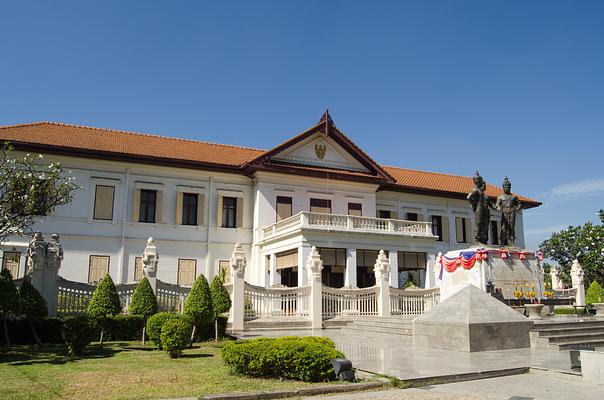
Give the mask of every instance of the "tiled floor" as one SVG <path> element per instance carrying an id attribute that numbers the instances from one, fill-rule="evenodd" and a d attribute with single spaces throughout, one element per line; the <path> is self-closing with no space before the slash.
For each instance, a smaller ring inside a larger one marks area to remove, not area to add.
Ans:
<path id="1" fill-rule="evenodd" d="M 436 349 L 414 347 L 410 336 L 403 336 L 332 329 L 315 331 L 308 330 L 298 331 L 289 330 L 246 332 L 244 338 L 260 336 L 273 337 L 289 335 L 307 336 L 312 335 L 327 337 L 335 341 L 336 345 L 353 363 L 356 368 L 397 377 L 401 379 L 436 376 L 523 367 L 537 367 L 570 372 L 569 352 L 545 349 L 526 349 L 480 352 L 470 353 Z"/>

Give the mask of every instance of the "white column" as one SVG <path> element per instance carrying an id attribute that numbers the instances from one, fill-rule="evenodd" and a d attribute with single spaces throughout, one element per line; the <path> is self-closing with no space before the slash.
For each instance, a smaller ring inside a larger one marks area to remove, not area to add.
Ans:
<path id="1" fill-rule="evenodd" d="M 397 250 L 390 250 L 389 253 L 390 270 L 389 285 L 392 287 L 398 288 L 399 286 L 398 271 L 398 254 Z"/>
<path id="2" fill-rule="evenodd" d="M 449 223 L 449 250 L 456 248 L 457 244 L 456 229 L 456 219 L 455 221 L 456 215 L 451 213 L 449 215 L 448 213 Z"/>
<path id="3" fill-rule="evenodd" d="M 281 282 L 277 279 L 278 277 L 276 265 L 276 255 L 275 253 L 271 253 L 269 257 L 269 269 L 270 273 L 269 280 L 269 286 L 272 287 L 279 285 Z"/>
<path id="4" fill-rule="evenodd" d="M 322 289 L 321 272 L 323 268 L 323 263 L 318 252 L 314 246 L 310 249 L 310 253 L 306 263 L 306 268 L 308 269 L 310 276 L 311 293 L 310 306 L 310 313 L 312 329 L 322 329 Z"/>
<path id="5" fill-rule="evenodd" d="M 307 272 L 306 263 L 312 248 L 307 244 L 303 244 L 298 247 L 298 286 L 303 286 L 307 284 L 309 280 L 309 272 Z"/>
<path id="6" fill-rule="evenodd" d="M 386 316 L 390 316 L 390 291 L 389 280 L 390 270 L 389 261 L 383 250 L 380 250 L 374 266 L 374 272 L 376 280 L 376 284 L 379 288 L 378 299 L 378 316 L 382 317 Z"/>
<path id="7" fill-rule="evenodd" d="M 584 277 L 584 272 L 582 267 L 578 259 L 574 259 L 570 272 L 571 276 L 572 287 L 576 289 L 575 306 L 585 306 L 585 300 Z"/>
<path id="8" fill-rule="evenodd" d="M 230 263 L 232 287 L 231 299 L 232 303 L 231 310 L 229 317 L 229 322 L 231 322 L 231 328 L 232 332 L 243 332 L 244 328 L 245 295 L 245 282 L 244 278 L 246 265 L 245 255 L 239 243 L 236 243 L 233 253 L 229 262 Z"/>
<path id="9" fill-rule="evenodd" d="M 345 281 L 344 286 L 347 288 L 357 288 L 357 252 L 355 248 L 350 248 L 346 250 L 346 262 Z"/>

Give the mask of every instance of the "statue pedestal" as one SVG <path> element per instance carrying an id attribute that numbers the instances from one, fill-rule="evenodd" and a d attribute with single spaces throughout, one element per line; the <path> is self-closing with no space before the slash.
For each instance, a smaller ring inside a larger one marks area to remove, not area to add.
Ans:
<path id="1" fill-rule="evenodd" d="M 541 314 L 542 310 L 544 306 L 543 304 L 526 304 L 525 306 L 528 314 L 528 318 L 532 320 L 538 320 L 542 319 Z"/>

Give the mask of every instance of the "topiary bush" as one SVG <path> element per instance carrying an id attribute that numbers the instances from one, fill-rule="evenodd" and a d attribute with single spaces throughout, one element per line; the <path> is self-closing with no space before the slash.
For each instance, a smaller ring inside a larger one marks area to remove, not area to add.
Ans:
<path id="1" fill-rule="evenodd" d="M 262 338 L 241 341 L 227 342 L 221 350 L 222 357 L 227 366 L 235 373 L 255 377 L 279 378 L 301 380 L 307 382 L 320 382 L 334 380 L 335 376 L 331 360 L 335 358 L 345 357 L 342 353 L 335 349 L 334 343 L 330 339 L 318 337 L 295 337 L 291 336 L 272 339 Z"/>
<path id="2" fill-rule="evenodd" d="M 171 358 L 176 358 L 180 356 L 182 352 L 189 344 L 192 330 L 192 326 L 190 318 L 178 316 L 177 317 L 169 319 L 163 324 L 160 335 L 162 348 L 167 352 Z"/>
<path id="3" fill-rule="evenodd" d="M 73 317 L 67 317 L 63 320 L 62 327 L 62 335 L 66 345 L 67 345 L 69 354 L 73 357 L 81 355 L 87 345 L 89 345 L 92 340 L 94 334 L 94 330 L 90 321 L 86 316 L 75 316 Z"/>
<path id="4" fill-rule="evenodd" d="M 134 315 L 118 315 L 114 316 L 105 317 L 104 326 L 104 330 L 103 337 L 104 341 L 133 341 L 140 340 L 142 330 L 145 325 L 145 321 L 142 316 Z M 100 341 L 100 333 L 97 329 L 94 336 L 93 341 Z"/>
<path id="5" fill-rule="evenodd" d="M 146 321 L 150 317 L 158 312 L 158 304 L 157 299 L 149 282 L 147 277 L 143 277 L 135 288 L 128 310 L 128 314 L 140 316 Z M 145 325 L 143 322 L 142 329 L 142 341 L 144 345 L 145 331 Z"/>
<path id="6" fill-rule="evenodd" d="M 2 269 L 0 272 L 0 311 L 2 315 L 3 321 L 5 343 L 7 347 L 10 347 L 10 341 L 7 321 L 10 314 L 13 314 L 18 311 L 18 291 L 13 281 L 13 279 L 8 269 Z"/>
<path id="7" fill-rule="evenodd" d="M 22 283 L 19 289 L 19 313 L 27 320 L 34 338 L 38 344 L 42 343 L 35 330 L 34 323 L 46 317 L 48 314 L 47 304 L 45 300 L 35 287 L 31 283 L 29 279 L 25 278 Z"/>
<path id="8" fill-rule="evenodd" d="M 161 336 L 162 327 L 166 321 L 179 317 L 176 314 L 167 312 L 161 312 L 152 316 L 147 320 L 146 325 L 146 333 L 150 340 L 151 340 L 157 345 L 160 350 L 162 349 Z"/>
<path id="9" fill-rule="evenodd" d="M 100 281 L 93 294 L 88 306 L 88 316 L 95 325 L 101 328 L 100 343 L 102 347 L 103 341 L 103 335 L 107 321 L 107 317 L 116 315 L 121 312 L 122 308 L 116 288 L 109 274 L 106 274 L 102 280 Z"/>
<path id="10" fill-rule="evenodd" d="M 604 303 L 604 290 L 597 280 L 593 280 L 588 289 L 586 293 L 586 304 L 591 305 L 595 303 Z"/>
<path id="11" fill-rule="evenodd" d="M 214 321 L 214 311 L 212 302 L 212 298 L 208 282 L 204 275 L 200 275 L 196 280 L 187 298 L 184 308 L 184 314 L 190 316 L 196 329 L 200 330 Z"/>
<path id="12" fill-rule="evenodd" d="M 214 319 L 215 331 L 214 336 L 217 341 L 219 337 L 219 317 L 223 314 L 229 311 L 231 307 L 231 300 L 229 294 L 224 286 L 224 282 L 220 275 L 216 275 L 213 279 L 210 288 L 214 313 Z"/>

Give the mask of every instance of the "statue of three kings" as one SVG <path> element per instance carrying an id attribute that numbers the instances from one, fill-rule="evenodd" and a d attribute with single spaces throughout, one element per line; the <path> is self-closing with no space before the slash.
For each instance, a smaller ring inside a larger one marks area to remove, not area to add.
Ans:
<path id="1" fill-rule="evenodd" d="M 516 214 L 521 211 L 523 207 L 518 197 L 511 193 L 511 183 L 506 176 L 503 182 L 503 193 L 498 197 L 495 206 L 491 203 L 490 199 L 486 193 L 486 183 L 477 170 L 473 178 L 474 187 L 472 191 L 468 194 L 467 199 L 470 203 L 475 214 L 475 243 L 488 244 L 490 217 L 490 209 L 493 209 L 501 213 L 501 221 L 500 244 L 506 246 L 514 246 L 515 238 L 515 228 Z"/>

